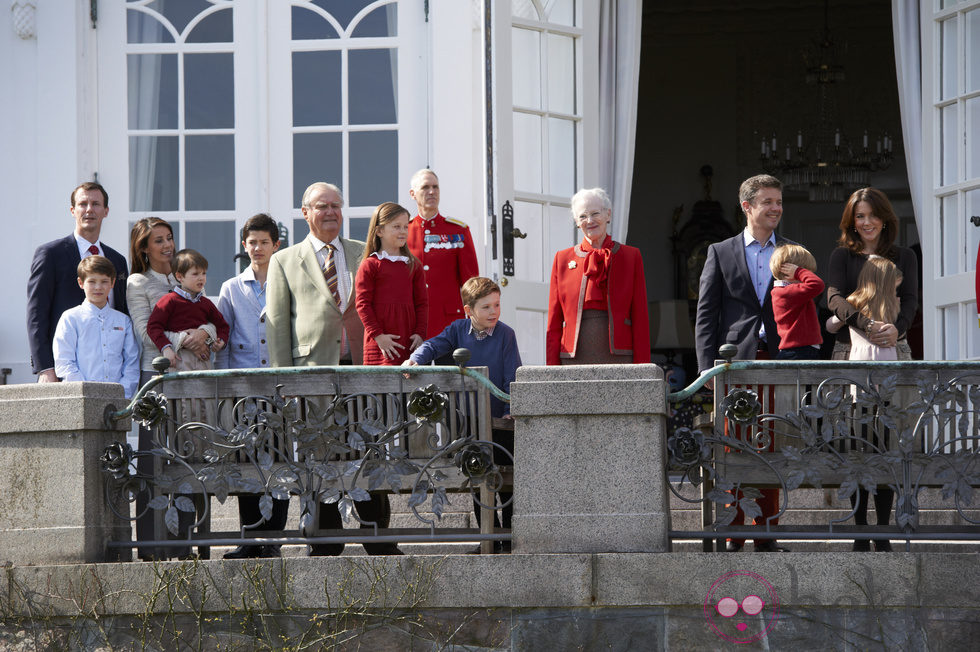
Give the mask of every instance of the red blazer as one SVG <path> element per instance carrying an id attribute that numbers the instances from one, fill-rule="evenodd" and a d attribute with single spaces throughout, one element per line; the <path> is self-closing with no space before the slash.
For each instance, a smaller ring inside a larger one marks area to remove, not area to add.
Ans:
<path id="1" fill-rule="evenodd" d="M 609 344 L 611 353 L 631 355 L 634 363 L 650 363 L 650 349 L 648 307 L 642 258 L 637 248 L 613 242 L 609 266 L 607 299 L 609 319 Z M 559 365 L 562 358 L 575 358 L 577 348 L 582 310 L 588 278 L 584 274 L 586 253 L 580 244 L 556 253 L 551 278 L 546 343 L 546 361 L 548 365 Z"/>
<path id="2" fill-rule="evenodd" d="M 410 221 L 407 245 L 415 257 L 422 263 L 429 298 L 427 340 L 442 332 L 450 323 L 464 316 L 459 288 L 470 278 L 479 275 L 478 262 L 470 230 L 465 223 L 438 214 L 428 222 L 418 214 Z"/>

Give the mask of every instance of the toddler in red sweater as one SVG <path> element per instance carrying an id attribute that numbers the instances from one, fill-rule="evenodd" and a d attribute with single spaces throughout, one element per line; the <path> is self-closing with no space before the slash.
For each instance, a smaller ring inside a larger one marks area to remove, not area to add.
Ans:
<path id="1" fill-rule="evenodd" d="M 207 360 L 198 359 L 193 353 L 172 343 L 168 333 L 180 333 L 189 329 L 204 328 L 209 331 L 211 351 L 218 351 L 223 348 L 229 335 L 229 326 L 214 304 L 204 294 L 208 264 L 205 257 L 196 251 L 184 248 L 175 255 L 172 262 L 173 272 L 180 285 L 165 295 L 157 302 L 147 322 L 147 334 L 176 370 L 212 369 L 210 355 Z M 209 329 L 213 326 L 215 332 L 211 334 Z"/>
<path id="2" fill-rule="evenodd" d="M 771 294 L 773 311 L 780 340 L 779 360 L 807 360 L 818 359 L 823 339 L 814 301 L 824 290 L 824 282 L 815 274 L 816 262 L 812 254 L 802 246 L 793 244 L 780 245 L 774 252 L 770 260 L 770 268 L 775 280 Z"/>

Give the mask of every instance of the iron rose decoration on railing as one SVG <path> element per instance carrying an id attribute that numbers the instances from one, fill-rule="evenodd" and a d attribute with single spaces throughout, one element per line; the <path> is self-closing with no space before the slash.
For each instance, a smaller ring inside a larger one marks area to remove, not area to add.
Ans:
<path id="1" fill-rule="evenodd" d="M 758 396 L 755 391 L 747 389 L 732 389 L 723 400 L 720 407 L 725 417 L 738 423 L 745 424 L 753 422 L 760 413 L 762 408 L 761 404 L 758 400 Z"/>
<path id="2" fill-rule="evenodd" d="M 474 442 L 466 445 L 455 454 L 454 462 L 463 474 L 467 476 L 471 481 L 478 481 L 492 471 L 494 466 L 492 450 L 492 445 L 484 442 Z"/>
<path id="3" fill-rule="evenodd" d="M 106 447 L 100 459 L 102 465 L 102 469 L 105 473 L 110 474 L 116 479 L 120 480 L 129 476 L 130 472 L 129 468 L 133 459 L 133 448 L 127 443 L 117 441 L 112 443 Z"/>
<path id="4" fill-rule="evenodd" d="M 710 459 L 711 449 L 701 432 L 682 427 L 677 429 L 668 439 L 667 444 L 670 464 L 685 467 L 691 466 Z"/>
<path id="5" fill-rule="evenodd" d="M 167 416 L 167 401 L 166 397 L 156 392 L 148 391 L 133 407 L 133 418 L 147 428 L 152 428 L 161 422 Z"/>
<path id="6" fill-rule="evenodd" d="M 433 383 L 410 392 L 408 403 L 408 411 L 418 422 L 427 421 L 438 421 L 442 419 L 449 401 L 447 394 L 441 391 Z"/>

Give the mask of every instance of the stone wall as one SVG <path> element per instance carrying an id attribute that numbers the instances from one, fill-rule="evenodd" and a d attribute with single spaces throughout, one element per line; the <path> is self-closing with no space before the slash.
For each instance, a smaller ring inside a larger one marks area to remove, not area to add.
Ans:
<path id="1" fill-rule="evenodd" d="M 364 650 L 463 645 L 495 650 L 590 649 L 634 650 L 641 649 L 697 650 L 730 648 L 705 617 L 704 600 L 717 580 L 733 572 L 751 572 L 767 580 L 777 597 L 777 604 L 768 603 L 759 618 L 747 619 L 747 636 L 771 623 L 765 637 L 736 649 L 859 650 L 972 650 L 980 633 L 980 568 L 973 554 L 740 553 L 625 553 L 621 554 L 506 555 L 385 558 L 300 558 L 277 560 L 139 563 L 7 568 L 0 593 L 0 646 L 30 637 L 69 642 L 72 636 L 84 650 L 106 641 L 125 648 L 173 649 L 177 644 L 188 649 L 261 649 L 306 641 L 314 650 L 355 636 Z M 722 633 L 733 636 L 740 613 Z"/>

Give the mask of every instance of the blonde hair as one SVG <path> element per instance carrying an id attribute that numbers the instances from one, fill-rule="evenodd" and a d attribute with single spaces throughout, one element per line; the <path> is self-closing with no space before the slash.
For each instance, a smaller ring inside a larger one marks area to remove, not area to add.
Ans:
<path id="1" fill-rule="evenodd" d="M 892 261 L 877 255 L 871 255 L 862 268 L 858 278 L 857 288 L 846 300 L 856 309 L 870 319 L 885 322 L 893 323 L 899 314 L 900 304 L 897 294 L 897 286 L 903 281 L 903 275 Z"/>
<path id="2" fill-rule="evenodd" d="M 394 202 L 386 202 L 376 207 L 372 215 L 367 235 L 367 240 L 362 259 L 365 260 L 372 254 L 381 250 L 380 236 L 378 232 L 379 228 L 385 226 L 404 213 L 410 219 L 412 214 L 405 208 Z M 405 244 L 400 248 L 399 253 L 409 258 L 409 269 L 413 268 L 418 261 Z"/>
<path id="3" fill-rule="evenodd" d="M 774 278 L 781 279 L 781 267 L 785 264 L 794 264 L 815 273 L 817 266 L 815 258 L 805 247 L 794 244 L 782 244 L 775 249 L 770 259 L 770 269 Z"/>

